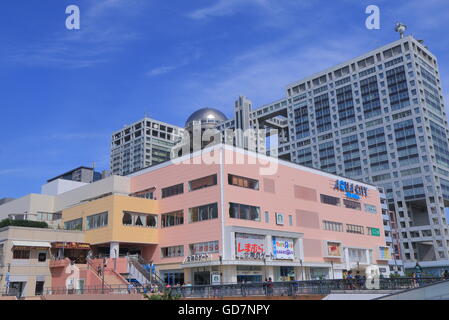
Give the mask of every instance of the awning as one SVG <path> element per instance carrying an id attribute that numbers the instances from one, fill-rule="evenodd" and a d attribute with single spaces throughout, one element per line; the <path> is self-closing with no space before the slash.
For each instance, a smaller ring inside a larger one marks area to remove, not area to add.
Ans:
<path id="1" fill-rule="evenodd" d="M 40 248 L 51 248 L 51 246 L 50 242 L 46 242 L 28 241 L 12 241 L 14 247 L 33 247 Z"/>

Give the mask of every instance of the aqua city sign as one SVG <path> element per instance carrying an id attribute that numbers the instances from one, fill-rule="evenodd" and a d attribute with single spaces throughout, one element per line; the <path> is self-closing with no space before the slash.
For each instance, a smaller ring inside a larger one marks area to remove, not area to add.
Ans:
<path id="1" fill-rule="evenodd" d="M 338 190 L 346 193 L 346 196 L 351 199 L 360 200 L 361 197 L 367 197 L 368 195 L 368 188 L 355 184 L 347 182 L 343 180 L 336 180 L 334 187 L 335 190 Z"/>

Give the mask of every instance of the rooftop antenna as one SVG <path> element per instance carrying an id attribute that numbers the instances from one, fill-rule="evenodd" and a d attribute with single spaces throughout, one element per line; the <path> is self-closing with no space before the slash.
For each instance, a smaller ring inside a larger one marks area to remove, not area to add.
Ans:
<path id="1" fill-rule="evenodd" d="M 404 24 L 399 22 L 396 23 L 395 31 L 399 33 L 400 35 L 400 39 L 403 39 L 404 38 L 404 34 L 407 28 L 408 27 Z"/>

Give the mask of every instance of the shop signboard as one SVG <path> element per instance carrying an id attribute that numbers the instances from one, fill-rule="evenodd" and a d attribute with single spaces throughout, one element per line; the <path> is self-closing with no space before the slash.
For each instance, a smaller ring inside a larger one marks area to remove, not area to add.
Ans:
<path id="1" fill-rule="evenodd" d="M 273 247 L 273 253 L 274 259 L 279 260 L 294 260 L 294 244 L 293 239 L 289 238 L 276 237 L 272 237 Z"/>
<path id="2" fill-rule="evenodd" d="M 338 190 L 346 193 L 346 196 L 351 199 L 358 200 L 360 200 L 362 196 L 363 197 L 368 197 L 368 188 L 363 186 L 347 182 L 348 181 L 340 180 L 336 180 L 334 186 L 334 190 Z"/>
<path id="3" fill-rule="evenodd" d="M 340 243 L 332 242 L 328 242 L 327 245 L 327 255 L 330 257 L 341 257 L 341 245 Z"/>
<path id="4" fill-rule="evenodd" d="M 380 260 L 388 260 L 392 259 L 390 249 L 389 247 L 379 247 L 379 252 Z"/>
<path id="5" fill-rule="evenodd" d="M 90 250 L 90 244 L 86 243 L 67 242 L 53 242 L 52 244 L 52 248 L 58 248 L 63 249 L 61 248 L 68 249 L 88 250 Z"/>
<path id="6" fill-rule="evenodd" d="M 261 235 L 247 234 L 240 233 L 236 233 L 235 237 L 236 245 L 236 250 L 235 255 L 237 259 L 256 259 L 261 258 L 265 256 L 265 236 Z"/>

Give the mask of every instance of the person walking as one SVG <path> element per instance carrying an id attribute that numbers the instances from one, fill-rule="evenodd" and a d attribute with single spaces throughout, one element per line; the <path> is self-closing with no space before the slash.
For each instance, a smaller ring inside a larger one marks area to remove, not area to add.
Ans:
<path id="1" fill-rule="evenodd" d="M 271 277 L 270 276 L 268 280 L 267 287 L 268 295 L 271 296 L 273 295 L 273 282 Z"/>
<path id="2" fill-rule="evenodd" d="M 355 276 L 355 280 L 357 288 L 358 289 L 362 289 L 361 277 L 360 272 L 361 271 L 357 271 Z"/>
<path id="3" fill-rule="evenodd" d="M 353 274 L 352 276 L 352 271 L 350 271 L 352 270 L 348 271 L 346 279 L 347 279 L 347 281 L 348 289 L 351 290 L 355 288 L 354 285 L 353 281 L 354 279 Z"/>

